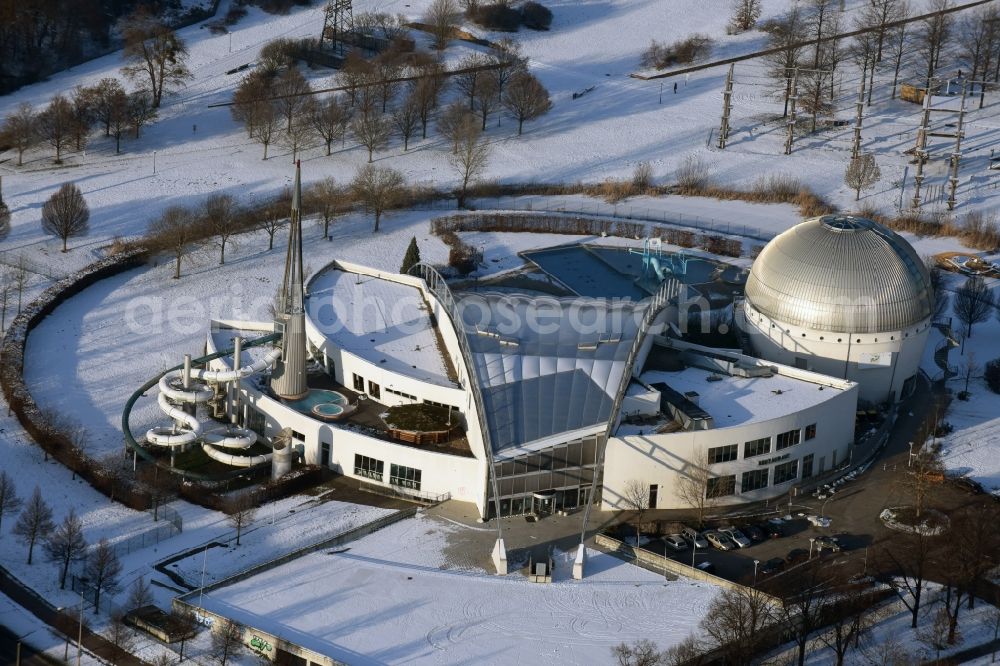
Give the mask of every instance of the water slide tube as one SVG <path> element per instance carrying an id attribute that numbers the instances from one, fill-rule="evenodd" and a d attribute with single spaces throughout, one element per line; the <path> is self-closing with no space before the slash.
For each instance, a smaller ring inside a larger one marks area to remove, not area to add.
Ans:
<path id="1" fill-rule="evenodd" d="M 230 383 L 260 372 L 272 366 L 281 356 L 281 349 L 273 349 L 262 358 L 249 365 L 236 369 L 215 371 L 204 369 L 191 370 L 191 379 L 198 381 L 183 389 L 183 370 L 176 370 L 165 374 L 159 381 L 158 405 L 163 412 L 183 428 L 179 430 L 175 426 L 155 427 L 146 432 L 146 440 L 153 444 L 173 449 L 178 448 L 182 449 L 201 439 L 203 451 L 212 459 L 231 466 L 248 467 L 270 461 L 271 454 L 251 456 L 222 452 L 218 448 L 247 450 L 258 440 L 255 432 L 245 428 L 228 427 L 205 433 L 199 418 L 170 403 L 199 404 L 207 402 L 215 396 L 215 391 L 207 386 L 206 382 L 217 383 Z"/>

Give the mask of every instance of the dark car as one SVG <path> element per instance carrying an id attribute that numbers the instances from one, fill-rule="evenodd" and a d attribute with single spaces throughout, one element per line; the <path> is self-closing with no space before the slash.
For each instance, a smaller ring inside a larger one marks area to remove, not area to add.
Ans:
<path id="1" fill-rule="evenodd" d="M 757 525 L 769 539 L 781 538 L 785 536 L 785 532 L 783 527 L 779 524 L 768 521 Z"/>
<path id="2" fill-rule="evenodd" d="M 760 570 L 763 575 L 772 575 L 784 569 L 785 565 L 785 561 L 781 557 L 777 557 L 768 560 L 764 563 Z"/>
<path id="3" fill-rule="evenodd" d="M 806 561 L 809 559 L 809 551 L 801 548 L 797 548 L 790 551 L 786 557 L 785 560 L 787 564 L 792 565 Z"/>
<path id="4" fill-rule="evenodd" d="M 824 536 L 815 537 L 814 545 L 817 550 L 817 552 L 821 554 L 827 551 L 834 553 L 839 553 L 842 549 L 836 537 Z"/>
<path id="5" fill-rule="evenodd" d="M 741 531 L 753 542 L 755 543 L 763 541 L 766 537 L 764 532 L 758 527 L 754 525 L 746 525 L 741 527 Z"/>

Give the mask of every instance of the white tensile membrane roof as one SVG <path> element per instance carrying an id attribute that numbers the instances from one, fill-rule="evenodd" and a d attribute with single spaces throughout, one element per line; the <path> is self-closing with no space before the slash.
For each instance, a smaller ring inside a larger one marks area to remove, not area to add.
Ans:
<path id="1" fill-rule="evenodd" d="M 599 431 L 606 425 L 645 304 L 629 301 L 582 298 L 544 298 L 505 294 L 479 293 L 461 298 L 462 317 L 481 388 L 494 455 L 505 458 L 561 442 L 565 433 L 581 436 Z"/>

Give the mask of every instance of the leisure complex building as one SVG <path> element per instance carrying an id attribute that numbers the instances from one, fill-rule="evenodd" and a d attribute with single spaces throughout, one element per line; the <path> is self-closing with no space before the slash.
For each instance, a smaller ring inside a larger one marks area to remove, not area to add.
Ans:
<path id="1" fill-rule="evenodd" d="M 934 307 L 927 269 L 906 241 L 873 221 L 856 217 L 825 216 L 805 221 L 771 240 L 748 270 L 687 251 L 668 251 L 657 239 L 646 239 L 641 249 L 597 244 L 572 244 L 521 253 L 526 265 L 515 274 L 480 280 L 449 278 L 425 263 L 401 275 L 334 260 L 304 281 L 297 173 L 285 274 L 274 321 L 207 321 L 207 354 L 151 380 L 164 422 L 144 433 L 130 433 L 128 406 L 123 421 L 130 445 L 185 474 L 196 457 L 218 467 L 241 469 L 271 467 L 274 477 L 287 473 L 296 461 L 326 467 L 385 491 L 422 499 L 449 498 L 474 505 L 481 518 L 588 508 L 620 509 L 631 487 L 642 486 L 651 508 L 690 508 L 693 493 L 724 506 L 776 498 L 851 461 L 858 416 L 900 400 L 913 390 Z"/>

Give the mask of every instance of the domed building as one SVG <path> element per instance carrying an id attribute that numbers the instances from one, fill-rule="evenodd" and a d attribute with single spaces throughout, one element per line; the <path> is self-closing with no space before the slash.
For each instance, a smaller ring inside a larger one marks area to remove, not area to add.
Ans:
<path id="1" fill-rule="evenodd" d="M 763 359 L 857 382 L 860 388 L 859 401 L 873 403 L 898 400 L 912 391 L 934 310 L 934 297 L 927 268 L 909 243 L 892 231 L 871 220 L 854 216 L 828 215 L 805 221 L 774 238 L 754 261 L 747 283 L 742 311 L 736 322 L 747 335 L 755 353 Z"/>

